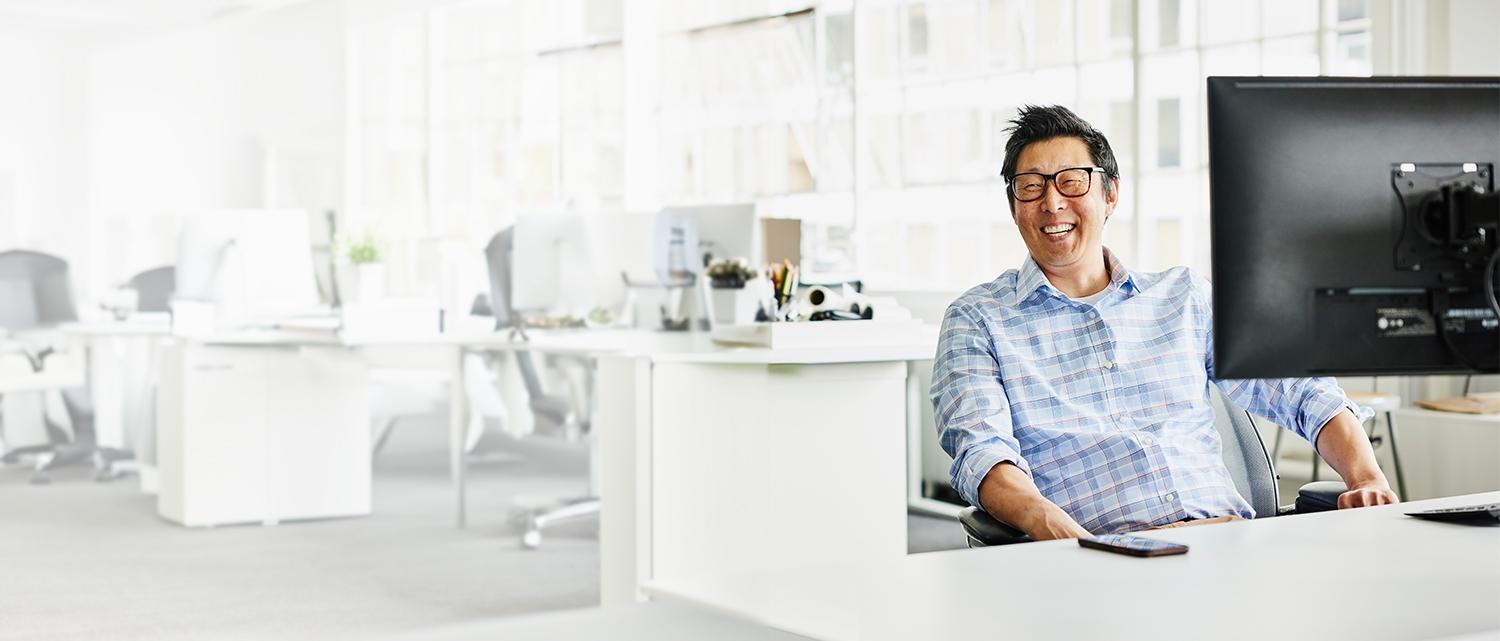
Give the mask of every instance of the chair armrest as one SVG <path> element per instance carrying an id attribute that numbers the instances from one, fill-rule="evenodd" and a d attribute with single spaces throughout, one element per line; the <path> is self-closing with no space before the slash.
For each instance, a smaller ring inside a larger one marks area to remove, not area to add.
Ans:
<path id="1" fill-rule="evenodd" d="M 1337 509 L 1337 500 L 1339 495 L 1347 491 L 1346 485 L 1339 481 L 1322 481 L 1305 484 L 1301 487 L 1295 504 L 1295 513 L 1304 513 L 1328 511 Z"/>
<path id="2" fill-rule="evenodd" d="M 967 536 L 971 548 L 1013 544 L 1033 541 L 1031 537 L 1018 529 L 996 519 L 983 510 L 971 506 L 963 509 L 959 515 L 959 520 Z"/>

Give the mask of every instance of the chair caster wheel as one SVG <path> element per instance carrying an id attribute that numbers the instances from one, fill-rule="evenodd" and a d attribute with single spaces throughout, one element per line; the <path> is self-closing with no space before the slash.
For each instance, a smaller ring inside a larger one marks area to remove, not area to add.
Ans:
<path id="1" fill-rule="evenodd" d="M 521 544 L 524 549 L 536 549 L 541 545 L 542 539 L 542 535 L 539 530 L 529 529 L 521 535 Z"/>

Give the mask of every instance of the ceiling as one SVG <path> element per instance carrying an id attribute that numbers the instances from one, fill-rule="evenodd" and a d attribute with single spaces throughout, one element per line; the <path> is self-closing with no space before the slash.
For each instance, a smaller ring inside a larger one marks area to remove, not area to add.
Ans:
<path id="1" fill-rule="evenodd" d="M 167 27 L 197 24 L 239 15 L 256 13 L 306 0 L 0 0 L 0 32 L 23 33 L 44 32 L 87 37 L 117 37 Z"/>

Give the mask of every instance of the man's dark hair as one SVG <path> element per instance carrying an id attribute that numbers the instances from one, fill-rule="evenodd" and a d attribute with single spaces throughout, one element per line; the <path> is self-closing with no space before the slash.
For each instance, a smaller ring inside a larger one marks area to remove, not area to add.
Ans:
<path id="1" fill-rule="evenodd" d="M 1046 106 L 1025 105 L 1019 110 L 1017 116 L 1006 130 L 1010 135 L 1005 147 L 1002 175 L 1007 181 L 1016 173 L 1018 158 L 1023 149 L 1030 144 L 1061 137 L 1075 137 L 1081 139 L 1088 148 L 1093 163 L 1103 169 L 1108 179 L 1104 181 L 1105 196 L 1109 195 L 1114 187 L 1109 179 L 1118 179 L 1120 175 L 1117 162 L 1109 142 L 1102 133 L 1069 109 L 1058 105 Z M 1007 188 L 1007 201 L 1014 213 L 1014 197 Z"/>

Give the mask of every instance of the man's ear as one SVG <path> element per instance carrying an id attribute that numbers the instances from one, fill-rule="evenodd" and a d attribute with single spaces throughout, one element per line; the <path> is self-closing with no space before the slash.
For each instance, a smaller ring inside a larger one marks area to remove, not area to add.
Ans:
<path id="1" fill-rule="evenodd" d="M 1120 180 L 1117 178 L 1109 178 L 1110 188 L 1106 197 L 1106 217 L 1113 214 L 1117 206 L 1120 196 Z"/>

